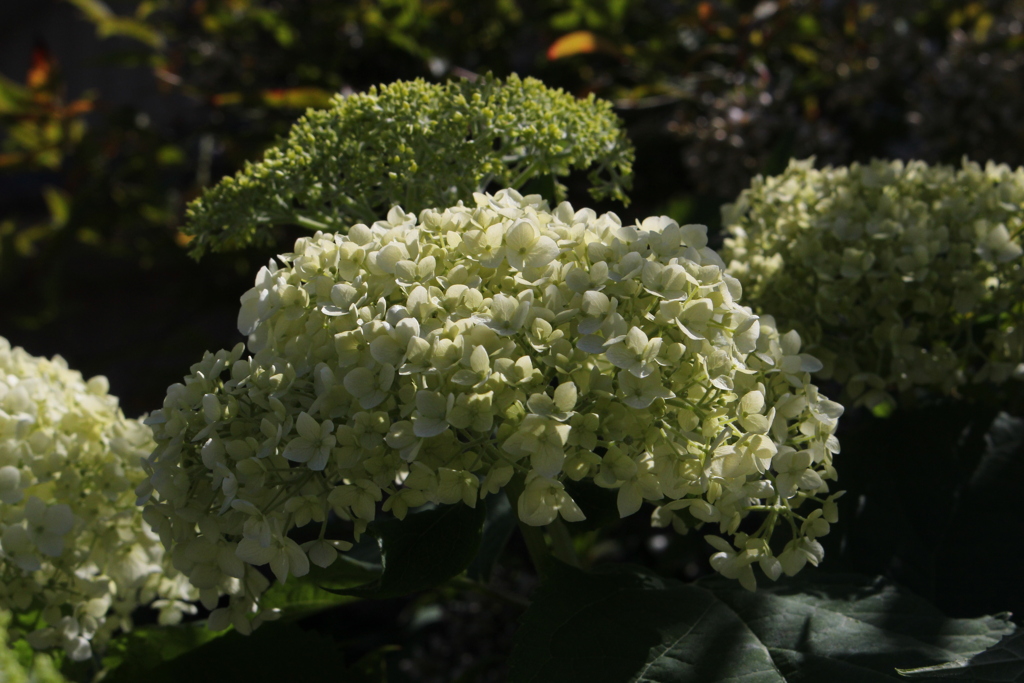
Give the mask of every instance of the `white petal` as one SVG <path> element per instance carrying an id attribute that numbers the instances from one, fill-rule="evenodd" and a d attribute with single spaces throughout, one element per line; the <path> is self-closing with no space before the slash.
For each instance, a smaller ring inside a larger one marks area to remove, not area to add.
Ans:
<path id="1" fill-rule="evenodd" d="M 294 462 L 305 463 L 312 459 L 317 453 L 319 449 L 319 445 L 304 438 L 298 437 L 289 442 L 282 453 L 283 457 Z"/>
<path id="2" fill-rule="evenodd" d="M 637 512 L 642 505 L 643 499 L 638 486 L 627 483 L 619 488 L 617 499 L 617 505 L 619 513 L 622 518 L 629 516 Z"/>
<path id="3" fill-rule="evenodd" d="M 207 620 L 207 628 L 211 631 L 215 632 L 224 630 L 231 625 L 232 617 L 230 608 L 218 608 L 211 612 Z"/>
<path id="4" fill-rule="evenodd" d="M 45 525 L 48 533 L 61 536 L 71 531 L 74 525 L 74 516 L 70 507 L 66 504 L 57 504 L 50 507 L 44 515 Z"/>
<path id="5" fill-rule="evenodd" d="M 65 650 L 70 658 L 74 661 L 79 662 L 87 660 L 91 658 L 92 654 L 91 646 L 88 640 L 80 636 L 70 640 L 65 646 Z"/>
<path id="6" fill-rule="evenodd" d="M 40 534 L 35 536 L 34 541 L 39 550 L 45 555 L 52 557 L 58 557 L 63 553 L 64 542 L 61 536 L 49 534 Z"/>
<path id="7" fill-rule="evenodd" d="M 551 446 L 547 446 L 538 449 L 531 454 L 531 464 L 534 470 L 542 476 L 552 478 L 556 477 L 561 471 L 565 456 L 564 451 L 558 448 Z"/>
<path id="8" fill-rule="evenodd" d="M 284 550 L 289 562 L 289 569 L 292 576 L 301 577 L 309 573 L 309 562 L 305 553 L 295 541 L 286 538 Z"/>
<path id="9" fill-rule="evenodd" d="M 321 431 L 319 423 L 307 413 L 303 411 L 299 415 L 296 421 L 296 430 L 300 436 L 309 441 L 317 442 L 321 437 Z"/>
<path id="10" fill-rule="evenodd" d="M 239 542 L 235 552 L 240 559 L 253 565 L 262 565 L 268 562 L 277 554 L 277 550 L 271 546 L 264 547 L 256 540 L 249 538 L 245 538 Z"/>
<path id="11" fill-rule="evenodd" d="M 267 294 L 267 290 L 258 290 L 254 288 L 246 292 L 241 298 L 241 307 L 237 319 L 237 326 L 238 330 L 242 335 L 247 336 L 253 333 L 260 322 L 258 313 L 260 300 L 266 298 Z"/>
<path id="12" fill-rule="evenodd" d="M 312 458 L 310 458 L 307 464 L 310 470 L 317 471 L 321 471 L 325 469 L 330 457 L 331 451 L 331 446 L 322 446 L 318 448 Z"/>
<path id="13" fill-rule="evenodd" d="M 337 560 L 338 555 L 337 551 L 331 544 L 326 541 L 315 541 L 306 543 L 302 546 L 306 551 L 311 562 L 316 565 L 323 568 L 327 568 Z"/>
<path id="14" fill-rule="evenodd" d="M 561 384 L 555 389 L 554 396 L 554 400 L 555 404 L 560 411 L 565 412 L 571 411 L 575 407 L 577 399 L 577 390 L 576 385 L 572 382 L 566 382 Z"/>
<path id="15" fill-rule="evenodd" d="M 289 559 L 287 554 L 282 552 L 278 552 L 270 559 L 270 566 L 272 571 L 279 582 L 283 584 L 285 583 L 289 573 Z"/>
<path id="16" fill-rule="evenodd" d="M 569 522 L 575 522 L 584 521 L 586 518 L 583 512 L 571 497 L 567 493 L 563 493 L 560 497 L 559 508 L 559 512 L 564 519 Z"/>
<path id="17" fill-rule="evenodd" d="M 531 249 L 535 244 L 537 240 L 536 228 L 528 221 L 520 221 L 513 226 L 507 233 L 505 237 L 506 244 L 510 252 L 517 252 L 522 249 Z"/>
<path id="18" fill-rule="evenodd" d="M 626 369 L 632 367 L 636 362 L 636 354 L 632 351 L 624 344 L 618 343 L 608 348 L 605 352 L 607 359 L 616 367 Z"/>
<path id="19" fill-rule="evenodd" d="M 346 391 L 356 397 L 364 396 L 372 391 L 377 383 L 377 376 L 368 368 L 355 368 L 354 370 L 350 370 L 342 382 L 345 386 Z M 371 354 L 373 354 L 373 344 L 381 339 L 391 340 L 386 337 L 379 337 L 371 343 Z M 400 349 L 398 352 L 398 359 L 402 358 Z M 381 348 L 380 344 L 377 348 Z"/>
<path id="20" fill-rule="evenodd" d="M 776 557 L 765 556 L 760 559 L 760 566 L 762 570 L 769 579 L 776 581 L 782 573 L 782 566 L 780 562 Z"/>
<path id="21" fill-rule="evenodd" d="M 539 238 L 530 250 L 526 258 L 525 265 L 529 267 L 542 267 L 547 265 L 559 256 L 560 251 L 556 243 L 550 238 L 545 236 Z"/>
<path id="22" fill-rule="evenodd" d="M 820 371 L 823 367 L 823 363 L 815 357 L 808 354 L 799 354 L 800 362 L 800 370 L 806 372 L 814 373 Z"/>
<path id="23" fill-rule="evenodd" d="M 436 418 L 420 417 L 414 414 L 413 427 L 413 431 L 416 437 L 427 438 L 439 435 L 449 428 L 448 422 L 442 418 Z"/>

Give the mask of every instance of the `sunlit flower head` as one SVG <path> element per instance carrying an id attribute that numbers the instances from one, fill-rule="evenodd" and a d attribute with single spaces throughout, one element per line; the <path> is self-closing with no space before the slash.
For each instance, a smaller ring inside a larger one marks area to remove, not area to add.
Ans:
<path id="1" fill-rule="evenodd" d="M 728 273 L 742 281 L 747 302 L 800 332 L 795 344 L 787 343 L 785 366 L 842 382 L 848 399 L 874 406 L 894 403 L 893 393 L 921 386 L 947 394 L 968 383 L 1024 378 L 1024 170 L 990 163 L 983 167 L 965 160 L 961 168 L 894 161 L 815 170 L 812 160 L 791 163 L 782 175 L 757 178 L 735 203 L 723 208 L 723 221 L 730 235 L 723 252 L 730 261 Z M 801 336 L 810 351 L 823 361 L 797 361 Z"/>
<path id="2" fill-rule="evenodd" d="M 135 504 L 134 488 L 146 478 L 140 462 L 153 450 L 152 432 L 138 421 L 124 418 L 102 375 L 86 381 L 59 356 L 49 359 L 34 357 L 0 337 L 0 610 L 10 610 L 17 617 L 38 614 L 30 626 L 15 618 L 11 637 L 24 637 L 36 648 L 63 648 L 73 660 L 87 659 L 119 629 L 130 629 L 135 608 L 160 598 L 160 623 L 176 623 L 184 612 L 194 612 L 195 589 L 172 569 L 163 547 Z M 205 400 L 204 415 L 212 413 L 214 398 Z"/>
<path id="3" fill-rule="evenodd" d="M 218 594 L 231 594 L 231 605 L 210 623 L 252 629 L 267 582 L 258 567 L 266 565 L 280 582 L 327 563 L 382 513 L 400 517 L 423 503 L 476 505 L 514 480 L 524 492 L 515 503 L 520 519 L 530 526 L 585 519 L 566 482 L 579 481 L 614 490 L 622 517 L 653 504 L 655 523 L 681 530 L 717 523 L 720 534 L 736 534 L 741 520 L 754 510 L 768 518 L 746 552 L 770 569 L 776 566 L 768 540 L 775 529 L 803 538 L 796 509 L 824 502 L 838 444 L 833 434 L 841 407 L 820 396 L 807 374 L 813 358 L 799 354 L 799 334 L 780 334 L 770 316 L 759 317 L 738 303 L 741 287 L 707 243 L 705 228 L 656 218 L 625 226 L 617 216 L 561 204 L 552 211 L 541 198 L 508 190 L 475 197 L 475 205 L 423 211 L 417 219 L 396 208 L 374 225 L 356 224 L 347 235 L 316 233 L 262 271 L 253 290 L 242 296 L 241 332 L 248 335 L 248 346 L 207 354 L 150 418 L 158 445 L 146 464 L 152 475 L 138 490 L 179 568 L 189 575 L 212 607 Z M 208 560 L 210 548 L 224 549 L 245 562 L 243 574 Z M 343 539 L 327 536 L 330 518 L 349 520 L 354 534 Z M 289 534 L 310 523 L 321 540 L 299 544 Z M 788 460 L 776 468 L 776 454 L 793 451 L 812 455 Z M 727 562 L 723 574 L 741 576 Z"/>

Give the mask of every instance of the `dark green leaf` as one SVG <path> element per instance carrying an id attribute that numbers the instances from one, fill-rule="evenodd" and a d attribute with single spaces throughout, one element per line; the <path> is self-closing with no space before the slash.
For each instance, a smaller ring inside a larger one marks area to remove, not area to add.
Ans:
<path id="1" fill-rule="evenodd" d="M 977 653 L 994 644 L 1014 628 L 1007 615 L 987 616 L 974 619 L 952 619 L 946 617 L 927 601 L 880 578 L 874 579 L 852 575 L 819 574 L 802 580 L 781 581 L 776 585 L 751 593 L 732 582 L 718 577 L 700 582 L 747 623 L 760 642 L 768 648 L 780 671 L 788 681 L 820 681 L 857 683 L 896 678 L 896 667 L 923 666 Z"/>
<path id="2" fill-rule="evenodd" d="M 1013 628 L 1004 616 L 970 620 L 947 619 L 926 602 L 886 582 L 851 576 L 817 575 L 814 580 L 786 581 L 751 594 L 732 582 L 715 577 L 697 584 L 684 584 L 625 569 L 589 575 L 558 564 L 537 593 L 522 622 L 510 663 L 511 683 L 558 681 L 683 683 L 815 681 L 862 683 L 897 679 L 895 668 L 941 662 L 984 650 Z"/>
<path id="3" fill-rule="evenodd" d="M 1024 680 L 1024 630 L 1005 637 L 995 646 L 968 659 L 961 659 L 936 666 L 899 670 L 900 674 L 910 678 L 929 678 L 933 677 L 952 678 L 963 681 L 982 681 L 996 683 L 1017 683 Z"/>
<path id="4" fill-rule="evenodd" d="M 1024 539 L 1024 497 L 1020 494 L 1024 479 L 1024 420 L 1001 412 L 993 420 L 983 439 L 984 448 L 969 477 L 962 477 L 949 524 L 939 526 L 944 533 L 936 550 L 936 601 L 942 609 L 955 614 L 971 614 L 1000 611 L 1024 613 L 1024 592 L 1011 588 L 1019 585 L 1024 555 L 1013 550 L 1014 542 L 1009 539 Z"/>
<path id="5" fill-rule="evenodd" d="M 637 681 L 691 681 L 708 683 L 743 674 L 750 683 L 780 681 L 768 651 L 758 643 L 744 623 L 708 591 L 696 586 L 670 583 L 655 577 L 624 571 L 607 574 L 587 574 L 553 562 L 548 580 L 542 585 L 523 618 L 510 661 L 509 682 L 514 683 L 578 680 L 590 683 Z"/>
<path id="6" fill-rule="evenodd" d="M 480 546 L 485 510 L 483 505 L 472 508 L 462 504 L 444 506 L 408 515 L 404 520 L 390 519 L 373 522 L 367 531 L 377 538 L 380 547 L 383 572 L 376 581 L 357 588 L 339 591 L 325 589 L 339 594 L 370 598 L 393 598 L 432 588 L 463 572 L 473 560 Z"/>
<path id="7" fill-rule="evenodd" d="M 858 410 L 844 416 L 839 437 L 843 446 L 840 483 L 849 493 L 840 500 L 840 522 L 823 541 L 829 568 L 865 574 L 884 574 L 931 601 L 944 612 L 958 617 L 1005 611 L 1024 612 L 1024 593 L 1005 589 L 1017 581 L 1019 566 L 1007 552 L 1005 539 L 1024 537 L 1024 498 L 1017 493 L 1024 478 L 1024 421 L 982 406 L 947 399 L 914 409 L 901 409 L 890 419 L 875 419 Z M 963 581 L 965 575 L 976 577 L 971 581 Z"/>
<path id="8" fill-rule="evenodd" d="M 363 563 L 354 561 L 342 556 L 326 569 L 312 566 L 308 574 L 300 578 L 290 577 L 285 584 L 274 583 L 261 599 L 261 604 L 264 609 L 280 608 L 282 612 L 282 618 L 286 620 L 299 619 L 338 605 L 353 601 L 357 598 L 323 589 L 327 587 L 341 589 L 362 585 L 375 579 L 380 572 Z"/>
<path id="9" fill-rule="evenodd" d="M 468 577 L 475 581 L 488 582 L 493 568 L 517 525 L 517 517 L 505 495 L 500 494 L 488 496 L 485 500 L 486 506 L 486 515 L 483 526 L 479 551 L 467 569 Z"/>
<path id="10" fill-rule="evenodd" d="M 103 667 L 113 672 L 103 680 L 113 683 L 136 681 L 148 676 L 149 670 L 183 655 L 223 636 L 225 632 L 220 633 L 209 631 L 204 622 L 170 626 L 153 626 L 139 628 L 117 637 L 111 641 L 103 657 Z"/>

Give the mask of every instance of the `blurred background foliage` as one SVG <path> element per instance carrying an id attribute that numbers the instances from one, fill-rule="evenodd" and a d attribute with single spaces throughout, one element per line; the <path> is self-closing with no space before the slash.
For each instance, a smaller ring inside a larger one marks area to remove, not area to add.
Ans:
<path id="1" fill-rule="evenodd" d="M 619 212 L 626 221 L 660 213 L 718 228 L 720 210 L 758 173 L 780 173 L 789 158 L 816 155 L 820 163 L 842 164 L 882 157 L 957 163 L 963 157 L 1021 165 L 1024 151 L 1024 0 L 706 0 L 300 0 L 4 0 L 0 5 L 0 334 L 37 355 L 62 354 L 87 375 L 105 374 L 131 417 L 158 408 L 166 391 L 205 350 L 235 345 L 238 297 L 252 285 L 257 268 L 304 231 L 279 228 L 277 248 L 209 255 L 199 265 L 187 256 L 188 239 L 181 230 L 186 204 L 212 183 L 262 155 L 307 107 L 323 107 L 334 92 L 361 92 L 371 85 L 419 77 L 432 81 L 481 74 L 533 76 L 577 95 L 594 94 L 612 100 L 638 150 L 631 207 L 591 201 L 584 173 L 568 182 L 571 202 Z M 997 567 L 1000 544 L 973 553 L 935 552 L 936 496 L 1009 502 L 1020 496 L 960 491 L 975 462 L 986 462 L 990 415 L 975 419 L 952 404 L 939 432 L 933 412 L 906 414 L 919 429 L 851 414 L 844 454 L 871 454 L 843 470 L 849 488 L 895 487 L 920 471 L 879 478 L 910 448 L 899 439 L 929 432 L 928 451 L 957 466 L 927 469 L 940 478 L 905 500 L 905 490 L 883 491 L 877 513 L 863 496 L 846 496 L 843 517 L 862 521 L 829 538 L 831 563 L 869 573 L 886 571 L 952 613 L 971 614 L 1008 608 L 1003 593 L 975 595 L 999 582 L 981 582 L 969 596 L 955 579 L 972 570 L 945 557 Z M 411 637 L 386 630 L 401 628 L 422 634 L 398 667 L 414 680 L 446 680 L 501 653 L 466 654 L 465 633 L 507 632 L 516 614 L 469 596 L 445 603 L 431 593 L 414 602 L 370 607 L 349 617 L 388 643 Z M 594 535 L 582 541 L 588 562 L 603 558 L 635 560 L 689 580 L 705 572 L 706 547 L 696 535 L 670 543 L 641 519 L 619 521 L 615 537 Z M 885 527 L 890 532 L 882 545 L 864 531 Z M 598 521 L 608 501 L 596 500 L 587 515 Z M 508 576 L 508 591 L 520 592 L 522 576 Z M 391 607 L 408 615 L 396 627 Z M 1024 519 L 1007 509 L 998 519 Z"/>
<path id="2" fill-rule="evenodd" d="M 184 256 L 183 208 L 204 187 L 261 155 L 305 108 L 324 106 L 332 92 L 359 92 L 374 84 L 418 77 L 434 80 L 485 73 L 530 75 L 579 95 L 593 92 L 614 102 L 638 148 L 637 182 L 626 219 L 659 213 L 716 227 L 720 203 L 732 199 L 756 173 L 780 172 L 789 158 L 817 155 L 819 162 L 846 163 L 878 156 L 958 163 L 961 156 L 1019 164 L 1024 160 L 1024 26 L 1024 1 L 906 0 L 898 3 L 813 0 L 683 2 L 679 0 L 363 0 L 358 2 L 258 0 L 17 0 L 0 9 L 8 38 L 0 45 L 0 330 L 40 355 L 61 350 L 87 372 L 107 372 L 130 413 L 155 408 L 166 385 L 204 349 L 233 344 L 234 302 L 272 251 L 218 257 L 198 268 Z M 92 295 L 96 291 L 120 292 L 119 304 Z M 569 197 L 582 205 L 591 202 L 581 190 Z"/>

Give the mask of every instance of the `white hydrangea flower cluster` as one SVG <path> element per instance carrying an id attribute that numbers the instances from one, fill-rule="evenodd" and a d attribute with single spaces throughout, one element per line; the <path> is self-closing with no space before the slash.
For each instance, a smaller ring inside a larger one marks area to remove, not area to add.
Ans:
<path id="1" fill-rule="evenodd" d="M 1024 170 L 990 163 L 983 167 L 965 160 L 961 168 L 876 160 L 870 164 L 815 170 L 810 160 L 792 162 L 782 175 L 756 179 L 734 204 L 723 208 L 723 222 L 732 236 L 724 245 L 730 273 L 742 281 L 748 302 L 798 330 L 811 349 L 826 364 L 819 376 L 843 382 L 848 397 L 871 406 L 895 401 L 888 392 L 922 385 L 949 394 L 966 383 L 1024 378 Z"/>
<path id="2" fill-rule="evenodd" d="M 23 636 L 37 649 L 62 647 L 73 660 L 85 660 L 118 629 L 131 629 L 133 609 L 156 600 L 162 624 L 180 621 L 183 612 L 194 612 L 195 591 L 182 576 L 171 568 L 158 537 L 145 525 L 133 491 L 146 476 L 140 463 L 154 448 L 151 430 L 136 420 L 124 418 L 102 375 L 86 381 L 59 356 L 49 359 L 33 357 L 0 336 L 0 608 L 25 615 L 37 612 L 36 628 L 26 634 L 15 628 L 11 637 Z"/>
<path id="3" fill-rule="evenodd" d="M 267 563 L 279 582 L 333 562 L 350 540 L 325 537 L 330 513 L 353 523 L 357 537 L 382 510 L 399 518 L 424 503 L 473 505 L 519 476 L 525 489 L 517 502 L 519 518 L 533 526 L 585 518 L 563 482 L 587 480 L 616 491 L 619 513 L 631 516 L 648 500 L 656 505 L 653 523 L 681 531 L 710 522 L 734 540 L 713 536 L 715 568 L 753 588 L 755 563 L 772 579 L 822 559 L 819 538 L 835 520 L 834 496 L 827 495 L 841 406 L 822 397 L 807 375 L 818 363 L 800 350 L 800 338 L 737 303 L 741 288 L 707 244 L 706 228 L 654 217 L 634 226 L 563 202 L 552 212 L 539 196 L 508 191 L 475 195 L 476 206 L 423 211 L 418 218 L 394 207 L 384 221 L 352 227 L 348 235 L 317 233 L 260 271 L 254 288 L 243 295 L 238 325 L 249 346 L 207 355 L 183 382 L 170 387 L 163 408 L 152 415 L 158 447 L 148 461 L 151 479 L 138 489 L 148 517 L 211 609 L 221 594 L 231 595 L 230 606 L 213 611 L 210 624 L 248 630 L 265 617 L 257 604 L 269 581 L 255 568 Z M 299 545 L 288 533 L 309 523 L 320 525 L 320 538 Z M 792 537 L 777 556 L 768 541 L 783 519 Z M 764 512 L 764 523 L 753 533 L 739 533 L 740 522 L 752 511 Z"/>

